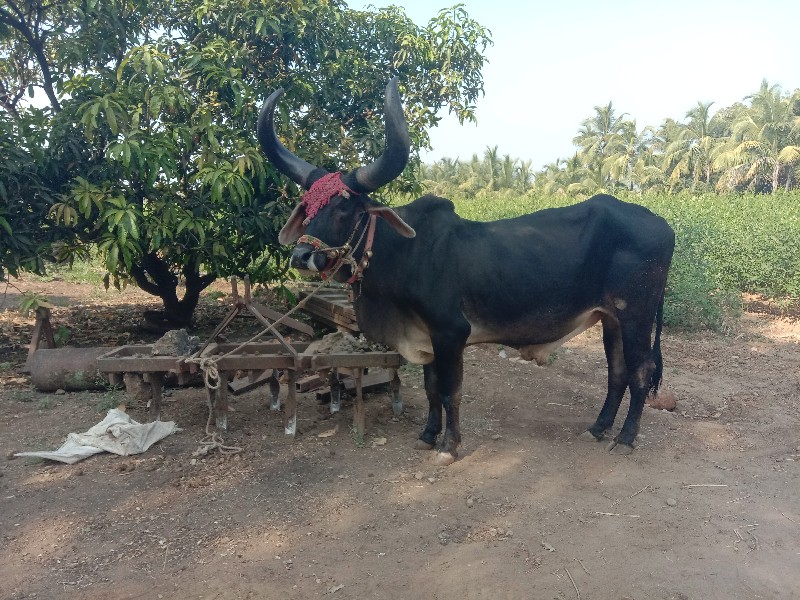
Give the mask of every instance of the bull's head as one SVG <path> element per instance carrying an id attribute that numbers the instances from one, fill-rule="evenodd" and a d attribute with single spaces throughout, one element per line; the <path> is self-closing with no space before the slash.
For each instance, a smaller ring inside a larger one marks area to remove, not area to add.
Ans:
<path id="1" fill-rule="evenodd" d="M 408 161 L 410 144 L 407 126 L 400 99 L 396 77 L 387 84 L 384 108 L 386 135 L 385 152 L 373 162 L 345 174 L 329 173 L 324 169 L 315 167 L 287 150 L 276 136 L 273 119 L 276 101 L 284 93 L 282 88 L 272 93 L 261 110 L 258 122 L 258 137 L 263 150 L 275 168 L 306 190 L 303 201 L 297 205 L 279 235 L 279 241 L 285 245 L 300 240 L 292 255 L 291 266 L 305 270 L 323 272 L 331 266 L 333 258 L 325 249 L 346 247 L 366 231 L 369 214 L 383 218 L 395 231 L 406 237 L 414 237 L 415 233 L 392 209 L 373 200 L 367 195 L 395 178 L 402 172 Z"/>

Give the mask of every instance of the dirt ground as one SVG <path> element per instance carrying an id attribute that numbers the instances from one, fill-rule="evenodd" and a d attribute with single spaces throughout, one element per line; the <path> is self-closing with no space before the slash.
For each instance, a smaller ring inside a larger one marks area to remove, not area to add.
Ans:
<path id="1" fill-rule="evenodd" d="M 395 420 L 386 393 L 369 394 L 366 443 L 359 448 L 351 435 L 352 404 L 332 420 L 313 394 L 301 395 L 298 438 L 285 440 L 280 416 L 268 410 L 266 389 L 235 397 L 224 442 L 244 448 L 238 455 L 193 458 L 208 417 L 202 388 L 172 389 L 162 416 L 183 429 L 135 458 L 102 454 L 72 466 L 10 456 L 16 451 L 56 449 L 70 431 L 85 431 L 121 398 L 121 392 L 105 390 L 57 395 L 37 393 L 17 371 L 32 322 L 5 311 L 0 316 L 0 513 L 0 598 L 353 599 L 472 599 L 705 600 L 800 599 L 800 320 L 748 311 L 727 335 L 664 333 L 665 383 L 678 397 L 676 412 L 645 409 L 638 448 L 629 458 L 608 454 L 604 445 L 575 439 L 598 415 L 607 375 L 597 326 L 564 346 L 551 366 L 541 367 L 518 361 L 510 350 L 504 358 L 494 344 L 467 349 L 462 417 L 464 441 L 459 461 L 446 468 L 434 467 L 429 453 L 412 450 L 427 410 L 418 367 L 405 367 L 402 373 L 405 413 Z M 64 304 L 86 304 L 85 308 L 54 310 L 54 320 L 95 325 L 113 344 L 138 342 L 134 313 L 148 298 L 50 282 L 40 289 Z M 224 300 L 207 316 L 209 322 L 225 313 Z M 135 419 L 146 420 L 145 410 L 130 408 Z M 91 307 L 102 306 L 100 320 Z"/>

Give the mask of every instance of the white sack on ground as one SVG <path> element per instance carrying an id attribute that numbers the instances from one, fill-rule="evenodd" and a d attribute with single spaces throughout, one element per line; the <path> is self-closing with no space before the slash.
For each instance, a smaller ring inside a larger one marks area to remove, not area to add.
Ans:
<path id="1" fill-rule="evenodd" d="M 159 421 L 143 424 L 136 422 L 125 412 L 116 408 L 110 410 L 104 419 L 84 433 L 70 433 L 62 446 L 54 451 L 24 452 L 16 453 L 15 456 L 23 456 L 38 457 L 73 464 L 90 456 L 105 451 L 124 456 L 143 453 L 154 443 L 179 430 L 175 422 L 165 422 Z"/>

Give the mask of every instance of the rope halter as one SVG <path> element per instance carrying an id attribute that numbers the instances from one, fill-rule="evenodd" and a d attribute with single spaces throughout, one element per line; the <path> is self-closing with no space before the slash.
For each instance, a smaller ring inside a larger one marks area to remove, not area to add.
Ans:
<path id="1" fill-rule="evenodd" d="M 323 280 L 329 278 L 339 270 L 345 263 L 351 267 L 352 275 L 346 282 L 350 284 L 363 278 L 363 272 L 369 265 L 369 260 L 372 256 L 372 245 L 374 238 L 376 215 L 369 215 L 369 222 L 365 224 L 357 241 L 352 245 L 353 240 L 363 221 L 363 216 L 359 219 L 345 244 L 337 247 L 331 247 L 318 238 L 305 234 L 299 237 L 297 242 L 310 245 L 313 249 L 313 253 L 324 253 L 328 260 L 324 267 L 320 271 L 320 275 Z M 342 173 L 334 172 L 323 176 L 315 182 L 303 196 L 302 203 L 306 216 L 303 224 L 307 226 L 317 213 L 329 203 L 334 196 L 341 196 L 346 199 L 359 194 L 348 187 L 342 180 Z M 361 260 L 357 262 L 353 255 L 366 236 L 367 240 Z"/>

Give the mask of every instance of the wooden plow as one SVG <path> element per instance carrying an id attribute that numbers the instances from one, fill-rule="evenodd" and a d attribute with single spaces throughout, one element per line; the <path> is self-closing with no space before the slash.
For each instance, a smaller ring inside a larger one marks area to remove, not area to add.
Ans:
<path id="1" fill-rule="evenodd" d="M 306 335 L 314 332 L 309 326 L 254 302 L 251 297 L 249 279 L 244 279 L 244 297 L 238 295 L 237 280 L 232 278 L 233 309 L 219 324 L 203 347 L 191 357 L 165 356 L 151 356 L 151 345 L 128 345 L 113 350 L 97 358 L 98 370 L 107 374 L 112 384 L 121 384 L 125 374 L 139 374 L 150 387 L 150 417 L 154 420 L 160 419 L 164 381 L 168 374 L 174 374 L 182 385 L 202 371 L 206 385 L 206 397 L 217 429 L 226 430 L 228 426 L 228 396 L 268 384 L 271 410 L 281 410 L 281 379 L 286 383 L 283 404 L 283 423 L 285 435 L 295 437 L 297 430 L 297 393 L 309 390 L 308 380 L 314 379 L 329 388 L 331 414 L 341 410 L 341 393 L 350 386 L 354 391 L 354 428 L 359 439 L 363 439 L 366 426 L 363 392 L 365 385 L 388 382 L 393 411 L 399 417 L 402 407 L 398 370 L 405 362 L 400 354 L 392 351 L 342 352 L 335 350 L 320 353 L 320 342 L 290 342 L 274 328 L 278 322 Z M 239 344 L 217 341 L 220 335 L 233 319 L 243 313 L 250 313 L 266 327 L 275 339 L 268 341 L 250 341 Z M 342 375 L 349 375 L 350 381 L 343 381 Z"/>

